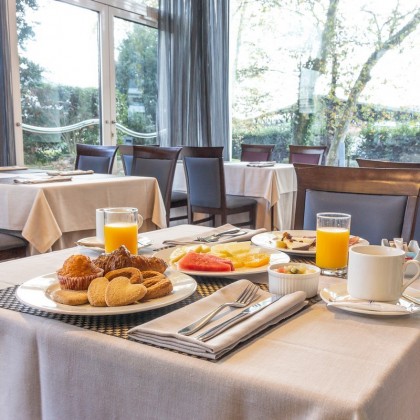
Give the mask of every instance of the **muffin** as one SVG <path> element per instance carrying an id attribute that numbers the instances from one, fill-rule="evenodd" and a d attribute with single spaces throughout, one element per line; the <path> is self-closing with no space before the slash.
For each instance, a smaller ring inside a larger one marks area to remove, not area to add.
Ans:
<path id="1" fill-rule="evenodd" d="M 70 290 L 87 290 L 92 280 L 103 275 L 103 269 L 99 268 L 91 261 L 89 257 L 82 255 L 74 255 L 67 258 L 62 267 L 57 271 L 57 275 L 61 289 Z"/>

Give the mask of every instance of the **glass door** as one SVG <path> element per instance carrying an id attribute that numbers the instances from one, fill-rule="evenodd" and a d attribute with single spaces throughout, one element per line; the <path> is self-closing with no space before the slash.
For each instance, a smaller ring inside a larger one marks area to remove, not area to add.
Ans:
<path id="1" fill-rule="evenodd" d="M 152 9 L 137 5 L 131 7 L 137 10 L 122 10 L 126 2 L 116 0 L 108 1 L 113 7 L 92 0 L 37 0 L 36 4 L 23 0 L 16 0 L 17 36 L 21 115 L 15 112 L 15 120 L 17 144 L 21 143 L 24 163 L 29 166 L 59 169 L 74 168 L 76 143 L 95 144 L 129 144 L 155 143 L 155 125 L 157 50 L 157 12 Z"/>

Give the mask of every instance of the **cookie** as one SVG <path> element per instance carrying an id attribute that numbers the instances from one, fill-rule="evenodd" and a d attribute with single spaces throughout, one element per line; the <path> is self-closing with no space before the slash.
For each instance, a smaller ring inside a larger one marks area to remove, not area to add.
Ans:
<path id="1" fill-rule="evenodd" d="M 115 278 L 110 281 L 106 289 L 105 298 L 107 306 L 122 306 L 129 305 L 143 298 L 147 292 L 147 288 L 141 284 L 132 284 L 129 278 L 120 276 Z"/>
<path id="2" fill-rule="evenodd" d="M 58 303 L 74 306 L 81 305 L 88 303 L 88 298 L 86 290 L 68 290 L 58 289 L 50 294 L 52 300 Z"/>
<path id="3" fill-rule="evenodd" d="M 91 282 L 88 289 L 87 294 L 88 300 L 91 305 L 97 307 L 106 307 L 107 305 L 105 298 L 106 291 L 109 281 L 106 277 L 98 277 Z"/>
<path id="4" fill-rule="evenodd" d="M 120 276 L 129 278 L 131 283 L 135 284 L 136 283 L 142 283 L 143 279 L 142 273 L 139 269 L 132 267 L 125 267 L 127 268 L 123 268 L 110 271 L 109 272 L 105 274 L 105 276 L 108 280 L 112 280 L 113 278 L 120 277 Z"/>

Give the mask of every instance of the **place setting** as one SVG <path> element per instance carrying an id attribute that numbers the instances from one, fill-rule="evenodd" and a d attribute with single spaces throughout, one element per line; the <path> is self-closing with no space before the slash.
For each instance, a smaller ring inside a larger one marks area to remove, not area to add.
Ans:
<path id="1" fill-rule="evenodd" d="M 360 314 L 376 316 L 393 316 L 414 314 L 420 312 L 420 305 L 416 304 L 414 299 L 409 299 L 409 286 L 420 277 L 420 263 L 416 260 L 407 260 L 405 251 L 397 248 L 378 245 L 366 245 L 360 244 L 349 247 L 348 240 L 350 229 L 351 215 L 339 213 L 317 213 L 317 238 L 316 265 L 320 268 L 322 275 L 347 278 L 347 282 L 335 284 L 320 291 L 320 297 L 326 303 L 327 307 Z"/>

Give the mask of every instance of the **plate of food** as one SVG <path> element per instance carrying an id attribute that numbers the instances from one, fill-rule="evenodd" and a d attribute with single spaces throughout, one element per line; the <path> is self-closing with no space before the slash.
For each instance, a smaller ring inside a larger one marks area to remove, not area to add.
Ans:
<path id="1" fill-rule="evenodd" d="M 265 249 L 272 249 L 281 251 L 290 254 L 309 256 L 315 256 L 316 250 L 316 231 L 312 230 L 288 230 L 286 231 L 279 231 L 265 232 L 254 236 L 251 238 L 252 243 Z M 357 244 L 369 245 L 369 242 L 357 236 L 350 235 L 349 244 L 351 246 Z"/>
<path id="2" fill-rule="evenodd" d="M 177 246 L 179 247 L 163 249 L 154 254 L 154 256 L 165 260 L 171 269 L 177 270 L 185 273 L 185 274 L 209 277 L 236 277 L 263 273 L 267 271 L 269 264 L 276 263 L 285 263 L 290 261 L 290 257 L 286 254 L 278 250 L 270 249 L 266 249 L 262 250 L 259 246 L 252 245 L 251 241 L 243 242 L 231 242 L 212 245 L 208 244 Z"/>
<path id="3" fill-rule="evenodd" d="M 197 285 L 195 280 L 187 274 L 171 269 L 167 269 L 167 264 L 162 260 L 154 257 L 132 256 L 124 249 L 98 258 L 93 260 L 84 255 L 71 255 L 57 271 L 30 279 L 18 287 L 16 295 L 20 302 L 33 308 L 54 313 L 73 315 L 116 315 L 147 311 L 167 306 L 185 299 L 195 292 Z"/>

